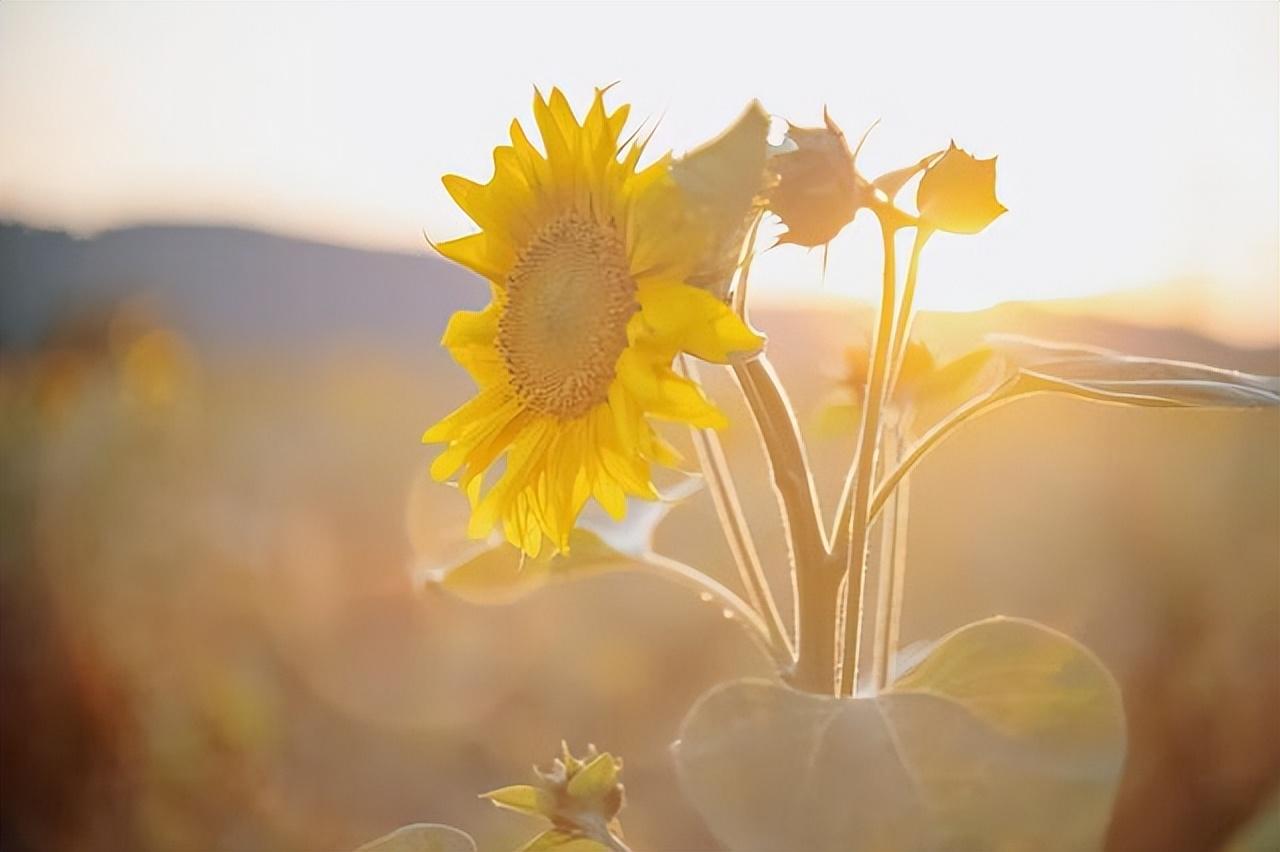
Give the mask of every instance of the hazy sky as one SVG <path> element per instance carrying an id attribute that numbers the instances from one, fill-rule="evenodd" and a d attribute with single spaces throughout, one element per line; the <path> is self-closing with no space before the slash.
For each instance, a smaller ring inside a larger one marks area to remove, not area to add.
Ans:
<path id="1" fill-rule="evenodd" d="M 980 156 L 999 154 L 999 193 L 1011 211 L 980 237 L 937 237 L 925 257 L 920 296 L 924 307 L 967 310 L 1010 299 L 1065 297 L 1162 286 L 1161 317 L 1253 343 L 1280 340 L 1280 4 L 809 5 L 410 5 L 0 4 L 0 217 L 85 231 L 155 220 L 231 221 L 346 243 L 424 252 L 422 229 L 444 239 L 471 228 L 440 187 L 439 175 L 453 171 L 485 181 L 511 116 L 528 117 L 532 85 L 565 87 L 575 105 L 587 102 L 594 85 L 618 81 L 614 102 L 631 101 L 636 117 L 662 117 L 655 145 L 682 151 L 719 132 L 752 97 L 796 123 L 816 123 L 824 103 L 852 137 L 880 118 L 861 160 L 867 173 L 904 165 L 954 139 Z M 834 244 L 825 292 L 869 295 L 877 292 L 878 242 L 868 222 Z M 767 253 L 757 268 L 758 282 L 770 295 L 819 293 L 820 256 L 789 248 Z"/>

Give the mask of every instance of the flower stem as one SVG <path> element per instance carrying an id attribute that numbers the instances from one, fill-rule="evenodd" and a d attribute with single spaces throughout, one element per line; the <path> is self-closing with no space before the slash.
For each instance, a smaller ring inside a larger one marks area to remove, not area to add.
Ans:
<path id="1" fill-rule="evenodd" d="M 731 364 L 758 429 L 769 463 L 774 488 L 780 504 L 791 560 L 798 656 L 791 680 L 799 688 L 830 693 L 833 689 L 835 592 L 825 580 L 830 571 L 828 565 L 828 549 L 809 461 L 793 410 L 778 377 L 763 352 L 748 356 L 731 358 Z"/>
<path id="2" fill-rule="evenodd" d="M 752 355 L 732 357 L 730 363 L 756 425 L 769 463 L 772 481 L 779 502 L 791 559 L 796 653 L 788 678 L 797 689 L 828 694 L 834 691 L 836 609 L 840 574 L 833 570 L 810 465 L 794 411 L 782 385 L 763 351 Z M 746 294 L 760 218 L 756 218 L 750 229 L 734 293 L 733 309 L 747 322 Z"/>
<path id="3" fill-rule="evenodd" d="M 877 486 L 869 508 L 869 515 L 872 520 L 880 513 L 894 490 L 915 465 L 947 435 L 965 422 L 998 406 L 1020 395 L 1012 384 L 1006 383 L 987 394 L 973 399 L 958 408 L 932 428 L 912 446 L 910 450 L 896 466 Z"/>
<path id="4" fill-rule="evenodd" d="M 909 486 L 909 480 L 905 478 L 898 485 L 886 507 L 887 511 L 881 522 L 882 537 L 877 562 L 877 601 L 876 616 L 873 624 L 872 667 L 873 694 L 883 691 L 891 681 L 893 674 L 893 661 L 899 641 L 903 591 L 905 581 Z M 882 454 L 886 461 L 895 461 L 901 450 L 900 429 L 886 430 Z"/>
<path id="5" fill-rule="evenodd" d="M 729 547 L 735 562 L 752 608 L 764 618 L 771 641 L 786 651 L 789 669 L 792 653 L 792 646 L 764 572 L 741 505 L 719 437 L 713 430 L 693 428 L 691 432 L 695 450 Z M 682 356 L 682 369 L 692 378 L 696 378 L 696 369 L 690 360 Z"/>
<path id="6" fill-rule="evenodd" d="M 903 366 L 911 328 L 914 319 L 913 306 L 921 252 L 934 230 L 920 224 L 916 230 L 905 279 L 903 294 L 894 330 L 890 361 L 889 381 L 885 389 L 891 400 Z"/>
<path id="7" fill-rule="evenodd" d="M 908 483 L 904 478 L 893 495 L 889 515 L 882 521 L 882 542 L 877 564 L 877 607 L 873 623 L 872 666 L 873 693 L 878 693 L 887 686 L 892 675 L 892 661 L 897 648 L 906 569 L 907 491 Z M 923 225 L 917 224 L 890 348 L 884 405 L 892 407 L 903 369 L 914 317 L 913 306 L 921 253 L 933 230 Z M 896 463 L 902 450 L 902 422 L 899 418 L 897 427 L 886 432 L 880 456 L 875 465 L 875 477 L 878 481 L 885 463 Z M 869 511 L 868 525 L 874 520 L 876 509 Z"/>
<path id="8" fill-rule="evenodd" d="M 884 249 L 882 294 L 873 356 L 863 410 L 855 468 L 852 474 L 853 496 L 849 519 L 848 546 L 846 561 L 847 584 L 844 605 L 844 635 L 840 694 L 852 695 L 857 684 L 859 641 L 863 619 L 862 602 L 866 574 L 871 482 L 875 468 L 882 406 L 884 398 L 890 340 L 893 328 L 896 285 L 895 238 L 897 228 L 881 216 L 880 220 Z"/>

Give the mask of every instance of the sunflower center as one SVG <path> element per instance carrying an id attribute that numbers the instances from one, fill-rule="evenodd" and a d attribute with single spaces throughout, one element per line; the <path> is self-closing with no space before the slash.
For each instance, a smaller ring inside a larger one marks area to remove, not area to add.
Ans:
<path id="1" fill-rule="evenodd" d="M 566 419 L 580 416 L 605 399 L 615 375 L 616 360 L 627 346 L 626 323 L 638 309 L 635 281 L 631 276 L 624 244 L 616 232 L 590 219 L 571 212 L 547 224 L 527 243 L 507 279 L 506 304 L 498 324 L 497 347 L 505 361 L 510 378 L 523 403 L 536 411 Z"/>

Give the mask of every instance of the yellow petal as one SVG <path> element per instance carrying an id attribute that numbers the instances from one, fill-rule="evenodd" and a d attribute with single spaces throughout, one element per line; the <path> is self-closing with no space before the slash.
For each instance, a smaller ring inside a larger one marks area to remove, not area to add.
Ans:
<path id="1" fill-rule="evenodd" d="M 496 283 L 502 283 L 514 261 L 514 256 L 511 250 L 505 243 L 491 239 L 487 234 L 483 232 L 439 243 L 434 243 L 433 247 L 443 256 L 470 269 Z"/>
<path id="2" fill-rule="evenodd" d="M 726 364 L 730 353 L 757 351 L 763 344 L 763 338 L 751 331 L 729 307 L 706 291 L 680 283 L 656 283 L 640 287 L 639 299 L 645 320 L 657 335 L 677 345 L 681 349 L 707 361 Z"/>
<path id="3" fill-rule="evenodd" d="M 503 403 L 510 399 L 510 389 L 499 387 L 483 390 L 470 400 L 429 428 L 422 437 L 422 443 L 432 443 L 450 440 L 457 437 L 471 424 L 492 414 L 502 407 Z"/>

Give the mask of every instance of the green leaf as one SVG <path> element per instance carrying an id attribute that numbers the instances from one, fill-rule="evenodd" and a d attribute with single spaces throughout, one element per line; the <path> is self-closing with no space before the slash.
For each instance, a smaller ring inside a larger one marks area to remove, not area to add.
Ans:
<path id="1" fill-rule="evenodd" d="M 547 790 L 529 785 L 512 785 L 482 794 L 481 797 L 489 800 L 497 806 L 532 816 L 550 817 L 555 813 L 556 805 L 554 795 Z"/>
<path id="2" fill-rule="evenodd" d="M 725 298 L 729 282 L 738 263 L 740 251 L 755 212 L 755 199 L 765 189 L 767 141 L 769 117 L 758 101 L 752 101 L 734 123 L 716 138 L 689 152 L 671 165 L 671 176 L 682 191 L 699 227 L 705 228 L 707 245 L 703 260 L 689 279 L 689 283 L 706 289 L 721 298 Z"/>
<path id="3" fill-rule="evenodd" d="M 589 510 L 580 518 L 580 528 L 571 531 L 568 553 L 529 558 L 507 542 L 491 543 L 471 552 L 458 562 L 425 570 L 420 574 L 425 582 L 440 587 L 459 599 L 478 605 L 506 605 L 522 599 L 548 584 L 584 578 L 615 571 L 646 569 L 645 557 L 649 552 L 654 532 L 673 508 L 701 487 L 701 480 L 690 476 L 657 501 L 629 500 L 626 520 L 617 523 L 600 512 Z"/>
<path id="4" fill-rule="evenodd" d="M 1261 407 L 1280 405 L 1280 378 L 1222 369 L 1191 362 L 1133 356 L 1099 348 L 1052 343 L 1019 336 L 995 335 L 988 339 L 1004 356 L 1016 373 L 1010 384 L 1010 395 L 1049 391 L 1120 404 L 1156 407 Z"/>
<path id="5" fill-rule="evenodd" d="M 405 826 L 358 848 L 355 852 L 476 852 L 477 847 L 472 838 L 461 830 L 446 825 L 421 823 Z"/>
<path id="6" fill-rule="evenodd" d="M 672 176 L 690 200 L 723 217 L 740 218 L 758 195 L 765 176 L 765 163 L 768 146 L 769 116 L 758 101 L 752 101 L 730 127 L 713 139 L 690 151 L 672 164 Z"/>
<path id="7" fill-rule="evenodd" d="M 1249 374 L 1190 362 L 1130 356 L 1103 349 L 1043 342 L 1021 336 L 993 335 L 986 339 L 1005 357 L 1004 377 L 992 391 L 970 398 L 924 433 L 878 490 L 873 502 L 873 513 L 879 510 L 893 487 L 933 449 L 939 445 L 960 426 L 1010 400 L 1038 393 L 1057 393 L 1100 402 L 1143 407 L 1176 408 L 1199 407 L 1222 408 L 1254 408 L 1280 405 L 1280 377 Z"/>
<path id="8" fill-rule="evenodd" d="M 701 699 L 684 722 L 676 755 L 682 786 L 715 834 L 733 850 L 909 850 L 964 849 L 1075 852 L 1101 847 L 1124 758 L 1125 730 L 1119 692 L 1112 678 L 1090 652 L 1066 636 L 1029 621 L 994 619 L 967 626 L 943 639 L 917 667 L 876 698 L 842 699 L 806 694 L 766 681 L 739 681 L 716 688 Z"/>
<path id="9" fill-rule="evenodd" d="M 477 605 L 505 605 L 521 599 L 549 583 L 582 578 L 634 566 L 632 558 L 610 548 L 595 533 L 584 530 L 574 530 L 570 535 L 569 553 L 530 559 L 506 542 L 492 544 L 454 565 L 425 572 L 425 579 L 460 599 Z"/>

